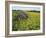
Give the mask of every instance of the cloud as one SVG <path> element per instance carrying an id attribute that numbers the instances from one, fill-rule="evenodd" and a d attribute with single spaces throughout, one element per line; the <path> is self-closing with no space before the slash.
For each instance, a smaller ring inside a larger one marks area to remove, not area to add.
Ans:
<path id="1" fill-rule="evenodd" d="M 12 10 L 35 10 L 40 11 L 40 7 L 36 7 L 26 6 L 18 6 L 14 5 L 16 6 L 12 6 Z"/>

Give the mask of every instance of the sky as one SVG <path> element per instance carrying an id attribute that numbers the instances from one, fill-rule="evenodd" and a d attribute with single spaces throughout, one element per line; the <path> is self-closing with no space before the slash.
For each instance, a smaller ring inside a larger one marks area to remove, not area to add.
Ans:
<path id="1" fill-rule="evenodd" d="M 26 6 L 12 6 L 12 10 L 33 10 L 40 11 L 40 8 L 38 7 L 32 7 L 28 6 L 30 7 Z"/>

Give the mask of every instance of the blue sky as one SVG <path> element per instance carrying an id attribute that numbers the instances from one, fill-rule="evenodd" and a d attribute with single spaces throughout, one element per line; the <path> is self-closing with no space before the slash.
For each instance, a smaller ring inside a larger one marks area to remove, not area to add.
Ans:
<path id="1" fill-rule="evenodd" d="M 38 7 L 26 7 L 16 6 L 12 6 L 12 10 L 35 10 L 40 11 L 40 8 Z"/>

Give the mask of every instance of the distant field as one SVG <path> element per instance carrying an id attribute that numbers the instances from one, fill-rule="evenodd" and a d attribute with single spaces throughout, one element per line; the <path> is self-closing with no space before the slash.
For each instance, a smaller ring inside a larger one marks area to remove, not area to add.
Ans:
<path id="1" fill-rule="evenodd" d="M 25 14 L 27 14 L 28 18 L 27 19 L 19 20 L 19 22 L 16 18 L 16 16 L 21 12 L 19 11 L 12 10 L 12 31 L 20 31 L 33 30 L 39 30 L 40 28 L 40 13 L 38 12 L 29 12 L 25 11 L 24 10 Z"/>

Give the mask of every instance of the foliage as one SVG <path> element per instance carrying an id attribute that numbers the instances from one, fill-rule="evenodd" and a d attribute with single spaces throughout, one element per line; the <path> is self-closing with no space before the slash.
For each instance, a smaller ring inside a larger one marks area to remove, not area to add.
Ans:
<path id="1" fill-rule="evenodd" d="M 32 12 L 25 11 L 19 10 L 12 10 L 12 30 L 14 31 L 18 31 L 31 30 L 39 30 L 40 28 L 40 13 L 36 12 L 38 13 Z M 27 13 L 28 18 L 27 19 L 17 20 L 16 16 L 21 13 L 24 12 L 26 15 Z"/>

